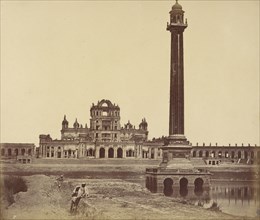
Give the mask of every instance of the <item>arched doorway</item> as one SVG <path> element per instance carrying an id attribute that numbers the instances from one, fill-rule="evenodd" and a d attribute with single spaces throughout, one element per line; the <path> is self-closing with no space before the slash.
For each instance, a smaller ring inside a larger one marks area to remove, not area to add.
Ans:
<path id="1" fill-rule="evenodd" d="M 188 192 L 188 181 L 184 176 L 182 179 L 181 177 L 180 184 L 180 195 L 184 197 L 187 196 Z"/>
<path id="2" fill-rule="evenodd" d="M 202 178 L 196 178 L 194 182 L 194 187 L 195 185 L 194 191 L 195 195 L 199 196 L 202 195 L 203 191 L 203 184 L 204 182 Z"/>
<path id="3" fill-rule="evenodd" d="M 172 188 L 173 184 L 173 180 L 170 178 L 166 178 L 163 183 L 164 183 L 164 194 L 167 196 L 171 196 L 173 193 L 173 186 Z"/>
<path id="4" fill-rule="evenodd" d="M 122 148 L 118 148 L 117 151 L 117 158 L 122 158 L 123 157 L 123 153 Z"/>
<path id="5" fill-rule="evenodd" d="M 100 158 L 105 158 L 105 149 L 104 148 L 100 148 L 99 154 L 100 152 Z"/>
<path id="6" fill-rule="evenodd" d="M 114 149 L 113 148 L 109 148 L 108 153 L 108 158 L 114 158 Z"/>

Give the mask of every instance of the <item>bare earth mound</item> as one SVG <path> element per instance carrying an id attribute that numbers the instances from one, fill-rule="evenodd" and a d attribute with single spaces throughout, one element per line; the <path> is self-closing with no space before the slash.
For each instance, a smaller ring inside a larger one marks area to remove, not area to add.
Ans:
<path id="1" fill-rule="evenodd" d="M 15 203 L 3 210 L 3 214 L 2 218 L 7 219 L 197 219 L 236 219 L 236 218 L 222 213 L 206 210 L 200 207 L 178 203 L 172 198 L 166 197 L 163 195 L 153 194 L 139 184 L 129 182 L 121 180 L 113 179 L 65 179 L 60 190 L 55 182 L 55 176 L 50 177 L 43 175 L 24 176 L 28 187 L 28 192 L 21 192 L 15 195 Z M 69 213 L 72 189 L 83 181 L 87 183 L 88 188 L 90 192 L 90 196 L 86 203 L 82 200 L 79 205 L 78 212 L 75 216 Z"/>

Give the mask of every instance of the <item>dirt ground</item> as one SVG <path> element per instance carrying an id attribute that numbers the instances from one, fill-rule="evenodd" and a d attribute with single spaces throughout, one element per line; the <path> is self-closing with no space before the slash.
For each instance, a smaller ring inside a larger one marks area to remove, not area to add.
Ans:
<path id="1" fill-rule="evenodd" d="M 35 175 L 22 177 L 26 180 L 28 188 L 28 192 L 21 192 L 15 195 L 15 203 L 8 207 L 2 207 L 2 219 L 144 219 L 209 219 L 242 219 L 219 212 L 208 210 L 201 207 L 181 203 L 172 198 L 159 194 L 152 194 L 145 188 L 139 184 L 119 179 L 78 179 L 66 178 L 63 183 L 60 190 L 55 182 L 57 176 Z M 72 191 L 75 186 L 80 184 L 85 181 L 91 195 L 85 201 L 81 200 L 79 205 L 78 212 L 75 216 L 69 213 Z"/>

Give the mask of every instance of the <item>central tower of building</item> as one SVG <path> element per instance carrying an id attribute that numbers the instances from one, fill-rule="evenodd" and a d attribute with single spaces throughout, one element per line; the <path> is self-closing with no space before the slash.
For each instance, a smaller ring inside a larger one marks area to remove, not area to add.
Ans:
<path id="1" fill-rule="evenodd" d="M 175 139 L 186 140 L 184 133 L 184 80 L 183 47 L 183 33 L 187 25 L 187 21 L 184 22 L 184 12 L 181 5 L 176 1 L 175 5 L 172 6 L 172 10 L 170 12 L 170 23 L 167 24 L 167 30 L 171 32 L 171 47 L 170 70 L 170 98 L 169 121 L 169 133 L 170 139 Z"/>

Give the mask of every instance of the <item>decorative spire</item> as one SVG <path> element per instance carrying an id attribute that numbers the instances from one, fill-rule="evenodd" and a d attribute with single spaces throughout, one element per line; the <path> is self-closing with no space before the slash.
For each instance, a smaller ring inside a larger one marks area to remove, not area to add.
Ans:
<path id="1" fill-rule="evenodd" d="M 64 118 L 62 122 L 62 126 L 65 128 L 69 127 L 68 126 L 68 122 L 66 118 L 66 115 L 64 115 Z"/>
<path id="2" fill-rule="evenodd" d="M 74 128 L 79 128 L 79 124 L 77 120 L 77 117 L 73 125 Z"/>

